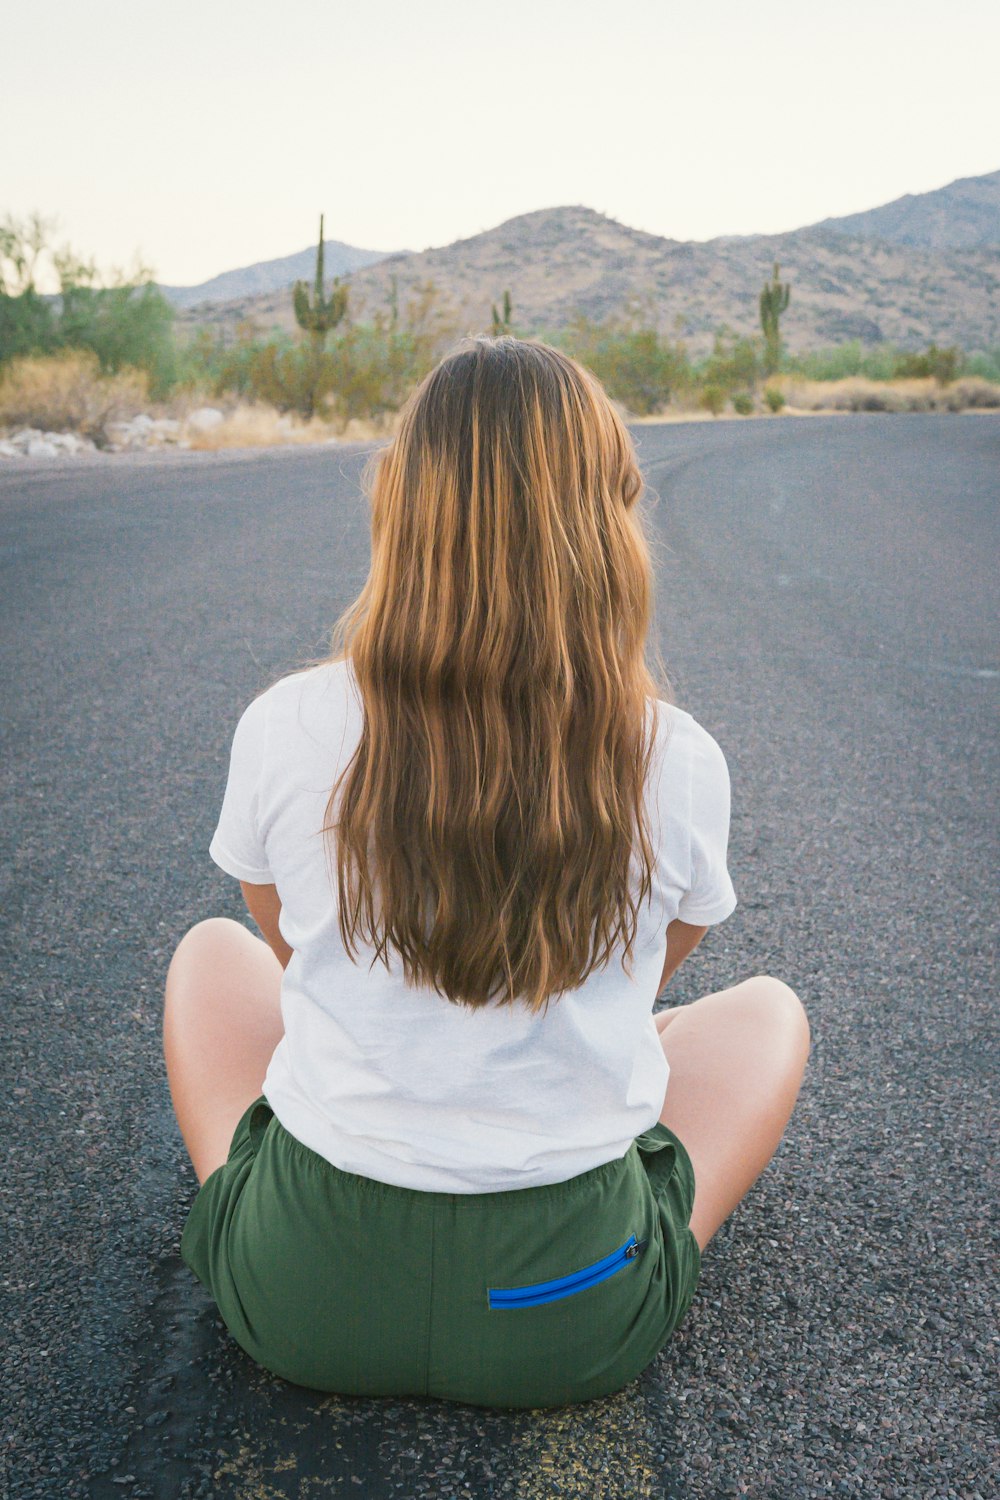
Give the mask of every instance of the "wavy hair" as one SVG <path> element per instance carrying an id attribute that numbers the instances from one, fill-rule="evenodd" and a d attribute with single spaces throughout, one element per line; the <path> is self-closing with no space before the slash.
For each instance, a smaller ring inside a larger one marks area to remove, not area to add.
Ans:
<path id="1" fill-rule="evenodd" d="M 362 481 L 370 502 L 372 555 L 369 576 L 358 598 L 334 625 L 328 661 L 350 661 L 363 707 L 363 732 L 328 799 L 324 825 L 331 878 L 336 877 L 341 935 L 352 959 L 358 934 L 386 964 L 389 946 L 401 954 L 405 983 L 429 987 L 463 1007 L 520 1003 L 537 1012 L 554 996 L 575 988 L 622 943 L 629 976 L 640 901 L 650 896 L 654 860 L 643 795 L 656 741 L 655 697 L 674 700 L 665 671 L 653 678 L 643 659 L 654 599 L 650 547 L 635 506 L 644 486 L 629 432 L 596 377 L 571 357 L 539 340 L 484 336 L 466 339 L 425 377 L 404 405 L 395 439 L 371 456 Z M 638 845 L 639 892 L 630 890 L 630 865 Z"/>

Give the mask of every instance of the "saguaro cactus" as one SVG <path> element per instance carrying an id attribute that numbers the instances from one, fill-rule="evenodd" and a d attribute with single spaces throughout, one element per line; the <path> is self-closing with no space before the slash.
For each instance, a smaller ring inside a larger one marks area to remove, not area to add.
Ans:
<path id="1" fill-rule="evenodd" d="M 509 290 L 505 290 L 502 303 L 503 311 L 502 316 L 498 314 L 496 306 L 492 304 L 492 328 L 493 336 L 499 336 L 510 332 L 511 320 L 511 299 Z"/>
<path id="2" fill-rule="evenodd" d="M 780 317 L 787 308 L 790 300 L 790 284 L 782 284 L 779 279 L 779 264 L 775 262 L 773 268 L 772 280 L 763 286 L 759 299 L 760 319 L 764 337 L 765 349 L 764 358 L 766 376 L 777 373 L 780 360 Z"/>
<path id="3" fill-rule="evenodd" d="M 310 298 L 308 282 L 297 281 L 293 289 L 293 306 L 296 320 L 301 328 L 310 334 L 316 347 L 321 351 L 328 332 L 342 320 L 347 308 L 348 288 L 340 285 L 340 278 L 335 276 L 329 297 L 324 297 L 323 291 L 324 269 L 324 243 L 323 232 L 324 216 L 321 214 L 315 278 L 312 300 Z"/>
<path id="4" fill-rule="evenodd" d="M 293 290 L 293 307 L 296 320 L 300 327 L 311 336 L 311 353 L 305 360 L 304 413 L 308 418 L 314 415 L 322 384 L 324 347 L 327 334 L 340 322 L 346 313 L 349 288 L 341 285 L 339 277 L 335 277 L 329 296 L 325 298 L 323 291 L 324 269 L 324 240 L 323 235 L 324 217 L 321 213 L 314 286 L 311 301 L 308 283 L 300 280 L 295 283 Z"/>

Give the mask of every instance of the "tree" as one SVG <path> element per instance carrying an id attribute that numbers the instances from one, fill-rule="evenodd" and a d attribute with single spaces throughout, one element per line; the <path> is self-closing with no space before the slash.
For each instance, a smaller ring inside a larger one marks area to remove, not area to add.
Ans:
<path id="1" fill-rule="evenodd" d="M 151 268 L 136 263 L 130 272 L 116 271 L 100 277 L 93 262 L 85 262 L 67 249 L 52 255 L 60 283 L 59 341 L 66 347 L 91 349 L 98 357 L 103 373 L 115 373 L 128 367 L 145 370 L 150 379 L 151 393 L 155 398 L 165 393 L 176 381 L 176 353 L 172 337 L 173 309 L 154 282 Z"/>
<path id="2" fill-rule="evenodd" d="M 0 226 L 0 361 L 24 354 L 50 354 L 62 349 L 89 349 L 98 357 L 102 374 L 114 374 L 127 367 L 142 369 L 149 376 L 154 397 L 165 392 L 175 380 L 175 352 L 171 334 L 173 309 L 153 282 L 151 269 L 137 263 L 130 272 L 116 271 L 101 275 L 93 261 L 86 261 L 68 247 L 53 248 L 54 223 L 35 212 L 22 222 L 8 215 Z M 59 292 L 44 297 L 37 291 L 34 279 L 43 271 Z"/>
<path id="3" fill-rule="evenodd" d="M 311 393 L 307 396 L 305 416 L 314 415 L 321 379 L 324 348 L 327 334 L 341 322 L 347 312 L 348 288 L 340 284 L 340 278 L 335 276 L 329 297 L 324 297 L 323 287 L 324 275 L 324 217 L 321 213 L 314 286 L 311 301 L 308 284 L 304 281 L 297 281 L 293 289 L 293 308 L 297 324 L 311 337 L 313 378 Z"/>
<path id="4" fill-rule="evenodd" d="M 35 286 L 36 268 L 47 247 L 54 226 L 36 212 L 23 221 L 8 214 L 0 225 L 0 362 L 18 355 L 49 352 L 56 344 L 55 321 L 51 302 L 39 294 Z"/>
<path id="5" fill-rule="evenodd" d="M 778 373 L 781 349 L 780 334 L 780 317 L 787 308 L 790 300 L 790 284 L 782 284 L 779 279 L 779 264 L 775 262 L 771 281 L 764 284 L 759 298 L 760 318 L 765 344 L 765 375 Z"/>

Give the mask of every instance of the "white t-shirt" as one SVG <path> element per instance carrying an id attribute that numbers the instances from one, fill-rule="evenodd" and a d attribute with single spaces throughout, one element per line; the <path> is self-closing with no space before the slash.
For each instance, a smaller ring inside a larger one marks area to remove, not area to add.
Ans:
<path id="1" fill-rule="evenodd" d="M 363 724 L 360 694 L 349 660 L 297 672 L 280 680 L 248 705 L 235 730 L 227 789 L 209 853 L 222 870 L 249 884 L 275 884 L 281 902 L 280 931 L 293 953 L 282 980 L 281 1005 L 285 1033 L 268 1066 L 262 1090 L 278 1119 L 293 1136 L 339 1168 L 391 1184 L 430 1191 L 486 1192 L 558 1182 L 624 1155 L 635 1136 L 655 1123 L 663 1107 L 669 1070 L 651 1014 L 665 958 L 667 924 L 676 917 L 699 926 L 721 922 L 737 905 L 727 866 L 731 787 L 726 760 L 716 741 L 688 712 L 657 700 L 657 746 L 646 790 L 653 850 L 658 850 L 651 897 L 640 903 L 630 979 L 619 950 L 578 989 L 552 998 L 545 1016 L 518 1005 L 465 1008 L 427 988 L 405 986 L 400 956 L 388 949 L 391 972 L 359 938 L 355 964 L 341 942 L 335 881 L 328 874 L 321 827 L 330 790 L 355 749 Z"/>

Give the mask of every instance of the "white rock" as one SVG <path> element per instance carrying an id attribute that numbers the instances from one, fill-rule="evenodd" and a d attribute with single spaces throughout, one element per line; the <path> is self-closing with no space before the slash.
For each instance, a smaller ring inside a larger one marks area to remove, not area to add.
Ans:
<path id="1" fill-rule="evenodd" d="M 181 423 L 177 420 L 166 418 L 154 420 L 151 427 L 151 434 L 159 437 L 164 440 L 173 440 L 180 431 Z"/>
<path id="2" fill-rule="evenodd" d="M 34 438 L 27 445 L 27 457 L 32 458 L 53 458 L 58 456 L 59 449 L 52 443 L 41 438 Z"/>
<path id="3" fill-rule="evenodd" d="M 147 447 L 150 441 L 151 427 L 144 424 L 136 426 L 135 421 L 107 423 L 107 431 L 118 447 L 124 447 L 130 449 Z"/>
<path id="4" fill-rule="evenodd" d="M 24 449 L 32 439 L 39 439 L 43 437 L 41 430 L 30 428 L 23 428 L 13 433 L 10 440 Z"/>
<path id="5" fill-rule="evenodd" d="M 208 432 L 219 426 L 224 421 L 224 415 L 218 408 L 204 407 L 195 410 L 188 417 L 188 425 L 198 432 Z"/>
<path id="6" fill-rule="evenodd" d="M 140 413 L 133 417 L 128 425 L 134 433 L 148 432 L 155 426 L 154 419 L 145 413 Z"/>
<path id="7" fill-rule="evenodd" d="M 15 458 L 20 456 L 20 450 L 11 442 L 0 439 L 0 457 L 7 458 Z"/>

